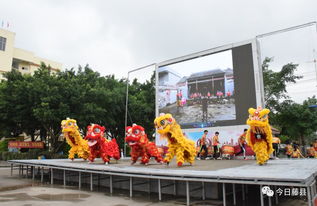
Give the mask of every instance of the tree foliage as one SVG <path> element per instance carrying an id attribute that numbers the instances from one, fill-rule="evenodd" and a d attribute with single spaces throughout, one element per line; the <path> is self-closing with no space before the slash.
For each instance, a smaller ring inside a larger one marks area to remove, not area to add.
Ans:
<path id="1" fill-rule="evenodd" d="M 60 125 L 60 121 L 68 117 L 76 119 L 84 134 L 87 126 L 91 123 L 97 123 L 105 126 L 107 130 L 107 134 L 113 138 L 117 138 L 118 143 L 122 146 L 124 142 L 125 127 L 124 129 L 126 90 L 126 79 L 117 79 L 112 75 L 102 77 L 99 73 L 92 70 L 88 65 L 83 68 L 80 65 L 77 72 L 73 69 L 63 71 L 56 74 L 52 74 L 50 68 L 43 64 L 33 75 L 24 75 L 14 70 L 10 72 L 6 73 L 7 80 L 0 83 L 0 135 L 7 137 L 15 137 L 24 132 L 29 135 L 34 139 L 36 134 L 40 134 L 42 140 L 50 143 L 51 150 L 56 151 L 61 150 L 58 140 L 61 133 Z M 153 127 L 152 122 L 154 118 L 154 98 L 155 94 L 154 89 L 154 77 L 150 80 L 142 84 L 134 80 L 129 86 L 130 93 L 129 96 L 129 119 L 128 124 L 136 123 L 144 126 L 150 131 Z"/>
<path id="2" fill-rule="evenodd" d="M 298 76 L 294 74 L 298 66 L 298 64 L 289 63 L 283 66 L 281 70 L 277 72 L 272 71 L 269 67 L 270 62 L 274 59 L 266 57 L 263 62 L 262 67 L 263 74 L 264 90 L 264 98 L 266 105 L 266 107 L 274 111 L 278 105 L 281 101 L 282 100 L 286 100 L 290 98 L 287 94 L 286 85 L 289 83 L 296 83 L 296 79 L 297 80 L 302 78 L 302 76 Z"/>
<path id="3" fill-rule="evenodd" d="M 296 103 L 290 99 L 287 93 L 286 87 L 287 83 L 297 83 L 295 82 L 303 77 L 294 74 L 298 66 L 297 64 L 290 63 L 283 66 L 280 72 L 275 72 L 269 68 L 269 64 L 272 60 L 272 58 L 265 58 L 265 59 L 262 65 L 264 86 L 264 91 L 266 106 L 268 108 L 272 111 L 270 115 L 270 123 L 281 130 L 281 134 L 287 136 L 303 145 L 311 141 L 311 138 L 317 130 L 317 111 L 308 106 L 317 104 L 317 100 L 315 96 L 311 97 L 306 100 L 301 104 Z"/>

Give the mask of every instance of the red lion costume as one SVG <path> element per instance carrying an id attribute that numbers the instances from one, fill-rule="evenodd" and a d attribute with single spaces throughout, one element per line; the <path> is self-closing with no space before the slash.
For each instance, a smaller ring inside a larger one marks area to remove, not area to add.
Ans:
<path id="1" fill-rule="evenodd" d="M 116 139 L 111 139 L 113 140 L 109 141 L 104 137 L 105 127 L 103 127 L 97 124 L 92 124 L 87 127 L 87 133 L 85 139 L 88 140 L 88 144 L 90 152 L 89 161 L 93 162 L 95 158 L 101 157 L 106 165 L 107 164 L 109 163 L 111 157 L 117 160 L 120 159 L 120 156 L 118 144 L 117 145 Z"/>
<path id="2" fill-rule="evenodd" d="M 141 164 L 143 164 L 147 165 L 151 157 L 155 157 L 156 161 L 160 163 L 164 160 L 163 159 L 156 146 L 155 143 L 149 141 L 143 127 L 139 126 L 140 125 L 133 124 L 131 128 L 129 125 L 126 129 L 127 134 L 125 140 L 129 145 L 131 148 L 131 152 L 130 152 L 132 163 L 130 164 L 134 164 L 137 161 L 139 157 L 142 157 L 141 162 Z"/>

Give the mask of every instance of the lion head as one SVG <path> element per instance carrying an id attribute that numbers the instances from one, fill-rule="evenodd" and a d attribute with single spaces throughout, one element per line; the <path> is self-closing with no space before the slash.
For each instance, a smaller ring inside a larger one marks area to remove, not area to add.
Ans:
<path id="1" fill-rule="evenodd" d="M 155 117 L 154 123 L 158 133 L 162 135 L 165 135 L 170 132 L 171 128 L 171 126 L 175 123 L 175 119 L 173 118 L 171 114 L 167 113 L 169 114 L 160 114 L 160 116 L 156 118 Z"/>
<path id="2" fill-rule="evenodd" d="M 105 127 L 101 126 L 97 124 L 92 124 L 87 127 L 87 131 L 86 135 L 85 140 L 88 140 L 88 145 L 91 147 L 98 143 L 98 141 L 104 138 Z"/>
<path id="3" fill-rule="evenodd" d="M 143 127 L 135 124 L 133 124 L 131 128 L 131 126 L 126 127 L 126 134 L 125 143 L 126 141 L 129 145 L 130 146 L 135 146 L 146 143 L 148 140 L 147 135 L 146 135 Z"/>
<path id="4" fill-rule="evenodd" d="M 258 139 L 265 139 L 268 134 L 270 126 L 269 127 L 268 115 L 270 111 L 269 109 L 263 109 L 260 107 L 256 108 L 258 109 L 251 108 L 248 110 L 249 114 L 249 118 L 247 119 L 247 123 L 250 127 L 251 134 L 255 136 L 257 140 Z"/>
<path id="5" fill-rule="evenodd" d="M 61 125 L 63 135 L 67 142 L 72 146 L 78 145 L 78 144 L 80 141 L 79 128 L 78 128 L 76 120 L 67 118 L 66 120 L 62 120 Z"/>

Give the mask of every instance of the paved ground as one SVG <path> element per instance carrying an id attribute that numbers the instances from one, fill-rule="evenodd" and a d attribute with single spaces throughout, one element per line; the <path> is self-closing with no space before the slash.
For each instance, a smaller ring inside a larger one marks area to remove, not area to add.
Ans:
<path id="1" fill-rule="evenodd" d="M 125 194 L 119 194 L 115 196 L 111 196 L 110 194 L 105 194 L 101 192 L 90 192 L 69 187 L 64 187 L 57 185 L 52 186 L 38 183 L 32 183 L 31 179 L 19 178 L 16 175 L 12 177 L 10 175 L 10 168 L 0 168 L 0 206 L 44 206 L 42 205 L 50 206 L 79 206 L 96 205 L 119 206 L 173 206 L 182 205 L 174 201 L 160 202 L 155 201 L 143 196 L 136 197 L 131 199 Z"/>

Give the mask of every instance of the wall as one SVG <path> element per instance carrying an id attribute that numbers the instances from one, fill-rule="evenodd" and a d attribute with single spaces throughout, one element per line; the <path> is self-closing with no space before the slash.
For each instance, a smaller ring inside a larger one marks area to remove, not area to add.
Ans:
<path id="1" fill-rule="evenodd" d="M 6 38 L 6 44 L 5 51 L 0 50 L 0 79 L 2 79 L 2 73 L 5 72 L 11 71 L 12 61 L 13 52 L 14 48 L 13 46 L 14 46 L 15 33 L 11 32 L 6 30 L 0 29 L 0 36 Z"/>

